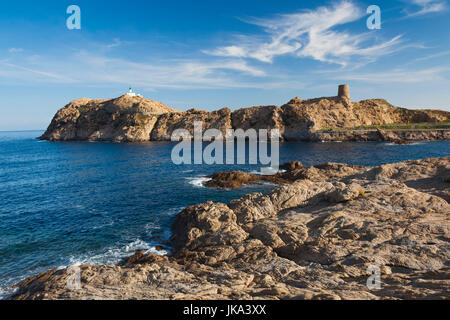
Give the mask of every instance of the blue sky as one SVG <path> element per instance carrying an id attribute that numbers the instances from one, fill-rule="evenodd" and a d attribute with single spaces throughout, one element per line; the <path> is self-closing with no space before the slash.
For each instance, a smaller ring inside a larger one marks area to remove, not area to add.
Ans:
<path id="1" fill-rule="evenodd" d="M 182 110 L 194 107 L 206 110 L 227 107 L 234 109 L 256 105 L 281 105 L 294 96 L 305 98 L 335 95 L 339 83 L 350 83 L 352 100 L 383 97 L 395 105 L 413 108 L 440 108 L 450 111 L 450 4 L 443 0 L 362 1 L 285 1 L 281 0 L 177 1 L 28 1 L 17 0 L 0 2 L 0 130 L 45 129 L 55 112 L 70 101 L 81 97 L 108 98 L 120 96 L 130 86 L 145 96 Z M 382 29 L 370 31 L 366 25 L 368 5 L 378 5 L 381 9 Z M 67 7 L 73 3 L 81 8 L 81 30 L 66 29 Z"/>

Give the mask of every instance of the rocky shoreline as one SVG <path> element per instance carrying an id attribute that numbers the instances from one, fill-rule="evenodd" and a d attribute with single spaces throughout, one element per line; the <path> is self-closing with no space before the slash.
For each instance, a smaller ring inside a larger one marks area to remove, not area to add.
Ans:
<path id="1" fill-rule="evenodd" d="M 209 202 L 189 207 L 180 212 L 172 227 L 172 253 L 163 257 L 140 251 L 116 266 L 80 266 L 81 289 L 70 289 L 66 285 L 71 275 L 68 269 L 49 271 L 27 279 L 18 284 L 18 290 L 8 299 L 449 299 L 450 278 L 450 157 L 432 159 L 416 160 L 373 167 L 365 167 L 331 163 L 309 167 L 296 163 L 286 164 L 286 176 L 292 176 L 290 181 L 265 194 L 250 194 L 226 204 Z M 367 287 L 368 271 L 375 269 L 380 271 L 381 287 L 377 289 Z"/>
<path id="2" fill-rule="evenodd" d="M 396 143 L 412 141 L 450 140 L 450 112 L 435 110 L 412 110 L 396 107 L 383 99 L 372 99 L 355 102 L 350 101 L 347 91 L 334 97 L 326 97 L 304 100 L 297 97 L 282 106 L 260 106 L 240 109 L 235 111 L 225 108 L 210 112 L 193 109 L 183 112 L 176 110 L 156 101 L 137 96 L 125 95 L 115 99 L 95 100 L 86 98 L 73 101 L 57 112 L 47 130 L 39 139 L 51 141 L 102 141 L 125 142 L 170 141 L 172 133 L 177 129 L 188 129 L 192 135 L 195 121 L 203 122 L 203 131 L 213 128 L 219 130 L 225 137 L 228 130 L 264 129 L 269 131 L 275 129 L 279 131 L 281 139 L 287 141 L 390 141 Z M 363 128 L 367 126 L 376 126 L 398 124 L 413 124 L 415 123 L 428 124 L 431 129 L 411 130 L 390 129 L 386 130 L 343 130 L 347 128 Z"/>
<path id="3" fill-rule="evenodd" d="M 387 142 L 398 144 L 404 144 L 422 141 L 445 141 L 450 140 L 450 129 L 427 129 L 421 130 L 415 129 L 409 130 L 405 129 L 401 130 L 338 130 L 330 132 L 317 132 L 311 135 L 310 139 L 307 141 L 331 141 L 329 142 L 343 141 L 366 142 L 366 141 Z"/>

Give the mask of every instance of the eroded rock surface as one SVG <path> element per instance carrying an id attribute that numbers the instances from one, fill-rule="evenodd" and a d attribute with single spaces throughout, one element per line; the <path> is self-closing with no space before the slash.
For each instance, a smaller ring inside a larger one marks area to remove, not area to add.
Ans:
<path id="1" fill-rule="evenodd" d="M 211 112 L 203 111 L 196 109 L 192 109 L 185 112 L 175 113 L 167 113 L 159 117 L 158 121 L 155 126 L 151 134 L 150 140 L 155 141 L 170 141 L 173 132 L 178 129 L 185 129 L 189 131 L 192 138 L 194 134 L 194 124 L 196 121 L 202 123 L 202 133 L 209 129 L 218 129 L 225 138 L 226 134 L 226 130 L 232 128 L 231 123 L 231 110 L 227 108 L 226 108 Z"/>
<path id="2" fill-rule="evenodd" d="M 449 187 L 450 157 L 436 159 L 416 160 L 370 168 L 354 168 L 337 164 L 328 164 L 314 169 L 321 170 L 341 167 L 342 175 L 337 169 L 331 177 L 314 175 L 315 180 L 304 177 L 288 185 L 283 185 L 265 194 L 250 194 L 226 204 L 210 202 L 185 208 L 178 216 L 172 227 L 173 253 L 167 256 L 157 256 L 140 251 L 118 266 L 81 266 L 81 289 L 68 289 L 66 283 L 70 276 L 66 269 L 50 271 L 23 281 L 11 299 L 283 299 L 450 299 L 450 222 Z M 370 290 L 367 285 L 369 268 L 375 268 L 381 272 L 381 288 Z M 293 164 L 292 169 L 302 169 L 302 164 Z"/>

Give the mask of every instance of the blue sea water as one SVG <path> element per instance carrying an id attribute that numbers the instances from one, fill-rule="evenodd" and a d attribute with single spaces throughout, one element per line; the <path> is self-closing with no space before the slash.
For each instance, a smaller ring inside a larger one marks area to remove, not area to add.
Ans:
<path id="1" fill-rule="evenodd" d="M 0 132 L 0 297 L 11 291 L 11 285 L 28 276 L 53 268 L 82 263 L 99 264 L 114 264 L 140 248 L 163 253 L 155 249 L 156 245 L 167 246 L 171 224 L 180 210 L 187 206 L 209 200 L 226 202 L 247 193 L 272 189 L 271 185 L 252 186 L 230 191 L 208 189 L 200 186 L 202 176 L 219 171 L 239 169 L 250 172 L 260 169 L 261 165 L 186 165 L 178 166 L 172 163 L 170 155 L 174 144 L 168 142 L 129 144 L 76 142 L 54 143 L 38 141 L 36 137 L 43 133 L 39 131 Z M 408 145 L 394 145 L 387 143 L 314 143 L 290 142 L 280 144 L 280 162 L 299 160 L 308 165 L 330 161 L 364 165 L 376 165 L 407 160 L 450 155 L 450 142 L 431 142 Z"/>

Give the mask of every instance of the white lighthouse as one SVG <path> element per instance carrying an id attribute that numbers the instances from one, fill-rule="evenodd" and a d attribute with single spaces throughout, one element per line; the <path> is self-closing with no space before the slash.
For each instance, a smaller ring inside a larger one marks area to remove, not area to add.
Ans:
<path id="1" fill-rule="evenodd" d="M 136 97 L 144 97 L 140 94 L 136 94 L 138 93 L 133 92 L 132 88 L 130 87 L 128 92 L 127 93 L 128 96 L 134 97 L 138 96 Z"/>

